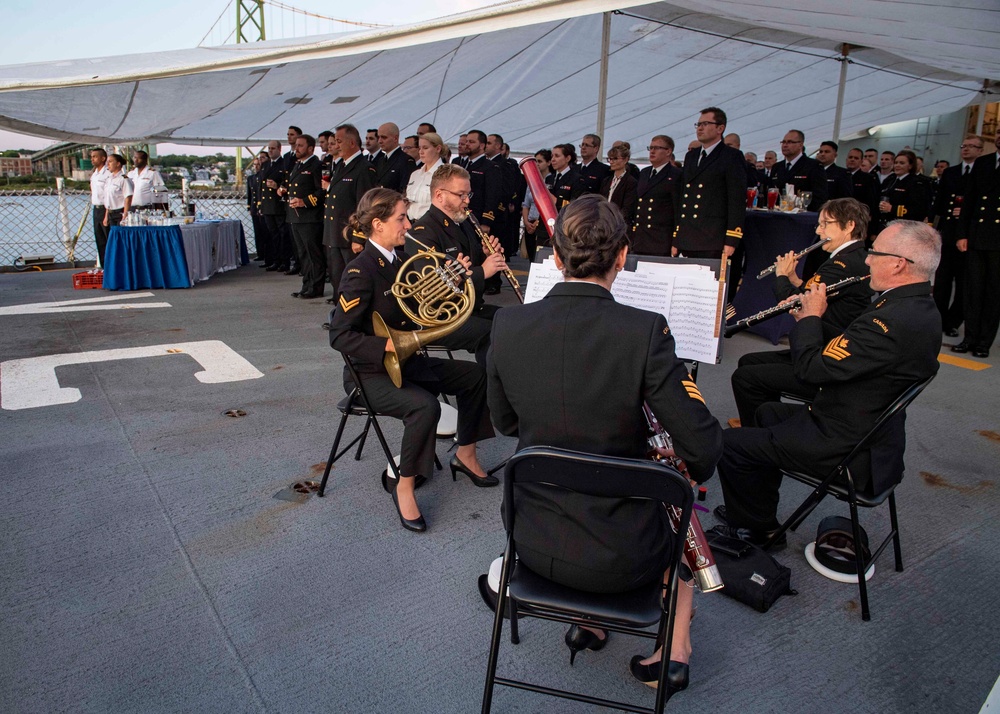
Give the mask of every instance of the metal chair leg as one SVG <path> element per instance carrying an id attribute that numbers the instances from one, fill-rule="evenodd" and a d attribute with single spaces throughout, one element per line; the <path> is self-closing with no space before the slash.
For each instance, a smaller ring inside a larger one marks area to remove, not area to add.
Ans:
<path id="1" fill-rule="evenodd" d="M 371 424 L 374 418 L 369 415 L 362 433 L 355 456 L 355 461 L 360 461 L 365 443 L 368 435 Z"/>
<path id="2" fill-rule="evenodd" d="M 850 501 L 850 509 L 853 535 L 855 546 L 855 556 L 856 570 L 858 574 L 858 582 L 863 621 L 870 621 L 871 617 L 869 608 L 866 575 L 868 564 L 864 561 L 863 550 L 860 546 L 862 542 L 861 537 L 861 527 L 859 522 L 857 505 L 855 501 Z"/>
<path id="3" fill-rule="evenodd" d="M 338 429 L 325 469 L 317 495 L 320 497 L 324 496 L 326 486 L 332 466 L 336 459 L 337 449 L 341 440 L 348 416 L 348 413 L 343 413 Z"/>
<path id="4" fill-rule="evenodd" d="M 903 567 L 901 551 L 901 544 L 896 506 L 894 492 L 889 495 L 890 522 L 893 533 L 893 543 L 895 559 L 895 568 L 897 572 L 903 572 Z"/>

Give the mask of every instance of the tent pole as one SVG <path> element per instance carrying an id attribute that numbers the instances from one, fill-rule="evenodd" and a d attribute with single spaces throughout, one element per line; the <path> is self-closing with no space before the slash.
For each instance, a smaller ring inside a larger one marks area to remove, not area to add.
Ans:
<path id="1" fill-rule="evenodd" d="M 989 87 L 989 80 L 983 80 L 982 97 L 979 107 L 976 130 L 975 132 L 977 136 L 982 136 L 985 116 L 989 95 L 988 91 Z"/>
<path id="2" fill-rule="evenodd" d="M 604 12 L 603 17 L 600 72 L 596 132 L 603 142 L 605 127 L 605 114 L 607 98 L 607 88 L 611 19 L 611 12 Z"/>
<path id="3" fill-rule="evenodd" d="M 850 47 L 847 43 L 843 43 L 841 48 L 842 56 L 840 60 L 841 65 L 837 101 L 833 129 L 833 141 L 839 142 L 842 116 L 847 75 L 848 63 L 847 59 Z"/>

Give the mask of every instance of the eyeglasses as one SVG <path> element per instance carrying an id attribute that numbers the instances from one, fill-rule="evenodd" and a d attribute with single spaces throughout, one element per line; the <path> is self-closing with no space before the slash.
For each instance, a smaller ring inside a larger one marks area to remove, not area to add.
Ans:
<path id="1" fill-rule="evenodd" d="M 659 146 L 651 145 L 646 147 L 648 151 L 661 150 L 666 151 L 670 150 L 669 148 L 664 146 Z"/>
<path id="2" fill-rule="evenodd" d="M 579 145 L 581 149 L 582 148 L 596 148 L 597 144 L 583 142 Z"/>
<path id="3" fill-rule="evenodd" d="M 694 128 L 701 128 L 705 126 L 714 125 L 720 125 L 720 123 L 712 121 L 702 121 L 694 124 Z"/>
<path id="4" fill-rule="evenodd" d="M 469 200 L 473 195 L 472 191 L 465 193 L 461 193 L 452 191 L 444 188 L 439 189 L 457 197 L 463 201 Z"/>
<path id="5" fill-rule="evenodd" d="M 781 140 L 780 144 L 800 144 L 804 142 L 797 140 Z"/>
<path id="6" fill-rule="evenodd" d="M 839 225 L 839 221 L 835 220 L 821 220 L 817 222 L 819 226 L 824 228 L 828 225 L 832 224 L 836 224 Z"/>
<path id="7" fill-rule="evenodd" d="M 868 250 L 868 256 L 881 256 L 899 258 L 904 260 L 911 264 L 915 264 L 913 260 L 897 254 L 872 250 Z"/>
<path id="8" fill-rule="evenodd" d="M 984 147 L 981 145 L 967 144 L 963 144 L 959 147 L 962 149 L 981 149 Z"/>

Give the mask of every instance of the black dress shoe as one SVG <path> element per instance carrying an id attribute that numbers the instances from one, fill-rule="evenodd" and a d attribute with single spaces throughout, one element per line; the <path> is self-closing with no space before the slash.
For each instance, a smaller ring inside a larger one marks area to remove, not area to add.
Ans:
<path id="1" fill-rule="evenodd" d="M 457 473 L 460 472 L 468 476 L 474 485 L 478 487 L 491 487 L 499 485 L 499 481 L 496 477 L 488 475 L 484 477 L 480 477 L 467 467 L 454 455 L 450 462 L 450 466 L 453 477 L 453 481 L 457 481 Z"/>
<path id="2" fill-rule="evenodd" d="M 582 650 L 587 649 L 594 651 L 599 651 L 605 646 L 609 638 L 609 632 L 601 630 L 606 634 L 603 639 L 599 637 L 591 631 L 577 625 L 572 625 L 565 635 L 565 642 L 570 651 L 570 664 L 573 665 L 577 653 Z"/>
<path id="3" fill-rule="evenodd" d="M 719 521 L 726 525 L 730 525 L 727 517 L 725 505 L 718 505 L 713 511 L 713 513 Z"/>
<path id="4" fill-rule="evenodd" d="M 959 337 L 959 330 L 956 328 L 945 328 L 944 331 L 944 335 L 948 337 Z"/>
<path id="5" fill-rule="evenodd" d="M 951 346 L 950 348 L 952 352 L 959 353 L 966 353 L 970 351 L 971 347 L 969 343 L 963 340 L 959 343 Z"/>
<path id="6" fill-rule="evenodd" d="M 989 349 L 982 349 L 976 348 L 971 351 L 972 356 L 979 358 L 989 358 Z"/>
<path id="7" fill-rule="evenodd" d="M 415 532 L 425 532 L 427 528 L 426 522 L 422 515 L 414 519 L 407 519 L 403 516 L 399 507 L 398 500 L 396 494 L 395 488 L 393 488 L 391 494 L 392 500 L 396 508 L 401 524 L 406 529 Z"/>
<path id="8" fill-rule="evenodd" d="M 711 528 L 709 532 L 714 533 L 728 537 L 743 540 L 751 544 L 762 548 L 779 529 L 763 531 L 746 528 L 735 527 L 727 525 L 718 525 Z M 779 550 L 787 547 L 787 538 L 784 532 L 780 536 L 768 550 Z"/>
<path id="9" fill-rule="evenodd" d="M 275 264 L 271 264 L 263 267 L 268 272 L 274 272 L 279 270 L 281 268 Z"/>
<path id="10" fill-rule="evenodd" d="M 330 324 L 329 322 L 325 322 L 321 324 L 322 329 L 323 329 L 328 331 L 330 328 Z"/>
<path id="11" fill-rule="evenodd" d="M 291 293 L 291 297 L 295 298 L 299 298 L 301 296 L 301 292 L 298 291 L 296 292 Z"/>
<path id="12" fill-rule="evenodd" d="M 326 299 L 326 303 L 332 305 L 337 303 L 337 301 L 335 297 L 331 297 L 331 298 Z"/>
<path id="13" fill-rule="evenodd" d="M 322 294 L 318 293 L 310 292 L 306 291 L 302 291 L 297 294 L 300 299 L 307 299 L 305 300 L 313 299 L 322 298 Z"/>
<path id="14" fill-rule="evenodd" d="M 645 658 L 641 655 L 635 655 L 630 662 L 630 671 L 633 677 L 644 684 L 653 688 L 657 688 L 661 671 L 662 662 L 642 665 L 641 660 Z M 685 690 L 689 684 L 689 664 L 670 660 L 668 667 L 666 682 L 671 693 Z"/>
<path id="15" fill-rule="evenodd" d="M 290 269 L 286 269 L 283 273 L 285 275 L 296 275 L 300 274 L 298 269 L 294 269 L 288 268 Z"/>

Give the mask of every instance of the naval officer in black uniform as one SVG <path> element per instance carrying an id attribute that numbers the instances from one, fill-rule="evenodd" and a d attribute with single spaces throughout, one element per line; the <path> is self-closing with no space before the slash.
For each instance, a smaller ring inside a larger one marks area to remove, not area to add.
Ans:
<path id="1" fill-rule="evenodd" d="M 834 141 L 823 141 L 818 149 L 816 159 L 825 175 L 827 183 L 827 199 L 834 199 L 852 197 L 852 181 L 847 170 L 837 165 L 836 161 L 839 147 Z"/>
<path id="2" fill-rule="evenodd" d="M 789 338 L 795 377 L 819 388 L 811 406 L 769 402 L 756 414 L 760 428 L 728 429 L 724 435 L 725 450 L 718 467 L 726 504 L 715 511 L 733 529 L 730 533 L 761 544 L 778 528 L 777 511 L 782 468 L 825 477 L 873 426 L 882 412 L 910 386 L 937 373 L 941 339 L 941 319 L 931 295 L 930 281 L 940 258 L 940 236 L 928 224 L 912 221 L 894 221 L 876 240 L 868 256 L 872 289 L 884 294 L 841 333 L 827 340 L 822 319 L 826 308 L 825 283 L 803 293 L 801 308 L 793 312 L 797 322 Z M 869 449 L 852 463 L 852 473 L 859 492 L 880 491 L 901 477 L 905 435 L 902 420 L 896 420 Z"/>
<path id="3" fill-rule="evenodd" d="M 829 241 L 821 247 L 827 258 L 806 282 L 797 276 L 793 250 L 777 258 L 775 276 L 774 295 L 779 302 L 803 293 L 808 289 L 821 283 L 831 285 L 847 278 L 868 275 L 867 254 L 864 242 L 870 215 L 866 206 L 852 198 L 827 201 L 821 209 L 816 235 Z M 784 392 L 809 400 L 815 395 L 816 386 L 795 379 L 790 350 L 749 353 L 741 357 L 731 379 L 734 396 L 743 426 L 756 426 L 755 417 L 758 407 L 767 402 L 778 401 Z M 829 338 L 839 334 L 870 305 L 871 289 L 862 281 L 848 287 L 830 303 L 823 316 L 824 334 Z"/>
<path id="4" fill-rule="evenodd" d="M 301 263 L 302 288 L 291 296 L 303 299 L 322 298 L 325 289 L 326 261 L 322 246 L 323 206 L 326 193 L 322 186 L 322 165 L 319 157 L 315 156 L 315 138 L 306 134 L 301 134 L 296 138 L 294 146 L 296 161 L 280 191 L 288 200 L 286 216 Z"/>
<path id="5" fill-rule="evenodd" d="M 701 112 L 696 128 L 700 147 L 689 150 L 684 161 L 682 179 L 682 190 L 676 194 L 675 207 L 677 218 L 672 254 L 695 258 L 718 258 L 724 253 L 727 257 L 732 256 L 742 235 L 746 201 L 746 181 L 745 160 L 740 151 L 724 145 L 722 141 L 727 121 L 726 114 L 721 109 L 710 107 Z"/>
<path id="6" fill-rule="evenodd" d="M 486 134 L 479 130 L 471 130 L 466 137 L 466 147 L 468 154 L 468 162 L 464 165 L 470 176 L 471 188 L 470 209 L 476 216 L 485 231 L 494 234 L 494 224 L 500 225 L 501 215 L 503 175 L 499 164 L 488 159 L 484 153 L 487 140 Z"/>
<path id="7" fill-rule="evenodd" d="M 270 240 L 268 255 L 270 262 L 266 269 L 270 271 L 289 271 L 292 260 L 292 252 L 288 228 L 285 223 L 287 202 L 284 196 L 278 194 L 277 190 L 285 181 L 287 176 L 282 158 L 280 142 L 274 140 L 269 142 L 267 147 L 268 161 L 262 163 L 260 174 L 260 212 L 266 224 Z"/>
<path id="8" fill-rule="evenodd" d="M 636 188 L 637 201 L 631 232 L 631 251 L 638 255 L 670 256 L 675 226 L 675 205 L 682 172 L 672 164 L 674 145 L 673 139 L 665 135 L 658 135 L 651 138 L 648 148 L 651 165 L 641 170 Z"/>
<path id="9" fill-rule="evenodd" d="M 579 146 L 580 150 L 580 165 L 578 169 L 579 174 L 576 182 L 571 192 L 571 200 L 589 193 L 600 193 L 601 186 L 604 181 L 611 173 L 609 165 L 600 161 L 601 137 L 595 134 L 585 134 Z"/>
<path id="10" fill-rule="evenodd" d="M 468 172 L 454 164 L 442 164 L 434 173 L 431 182 L 432 207 L 413 225 L 407 247 L 408 252 L 414 254 L 429 247 L 453 259 L 461 254 L 469 258 L 471 266 L 471 278 L 476 291 L 476 306 L 473 314 L 458 330 L 433 343 L 451 349 L 464 349 L 475 354 L 478 362 L 485 368 L 486 353 L 488 349 L 492 318 L 500 307 L 483 302 L 485 281 L 507 268 L 501 246 L 495 236 L 488 236 L 495 253 L 485 256 L 482 244 L 466 214 L 469 203 L 470 184 Z"/>
<path id="11" fill-rule="evenodd" d="M 400 193 L 376 187 L 364 195 L 350 223 L 350 230 L 362 233 L 366 238 L 363 250 L 345 271 L 336 308 L 331 314 L 329 336 L 332 347 L 353 359 L 372 406 L 378 413 L 399 418 L 404 422 L 398 483 L 393 479 L 393 499 L 404 529 L 421 532 L 427 527 L 414 498 L 415 476 L 430 477 L 434 468 L 436 427 L 440 414 L 439 393 L 457 395 L 458 415 L 457 452 L 451 463 L 452 474 L 463 473 L 477 486 L 496 486 L 499 480 L 486 474 L 477 457 L 476 443 L 494 436 L 486 403 L 486 379 L 484 370 L 475 362 L 432 358 L 414 354 L 402 366 L 402 387 L 395 387 L 383 365 L 384 353 L 394 351 L 391 341 L 374 335 L 372 316 L 376 311 L 391 329 L 409 331 L 422 329 L 407 318 L 391 291 L 401 264 L 409 258 L 402 249 L 410 225 L 406 213 L 407 201 Z M 349 375 L 345 367 L 345 389 L 350 390 Z M 464 255 L 457 259 L 468 267 Z"/>
<path id="12" fill-rule="evenodd" d="M 970 351 L 976 357 L 987 358 L 1000 324 L 1000 212 L 1000 126 L 998 126 L 994 142 L 998 151 L 977 158 L 971 171 L 961 217 L 958 249 L 966 254 L 965 336 L 963 340 L 951 350 L 957 352 Z"/>
<path id="13" fill-rule="evenodd" d="M 960 148 L 962 161 L 955 166 L 949 167 L 942 172 L 936 194 L 934 208 L 935 224 L 942 237 L 942 258 L 934 282 L 934 297 L 942 316 L 944 334 L 949 337 L 957 337 L 964 318 L 964 285 L 965 255 L 958 250 L 957 244 L 962 206 L 972 166 L 983 150 L 983 139 L 971 133 L 964 138 Z"/>
<path id="14" fill-rule="evenodd" d="M 784 159 L 775 164 L 771 185 L 776 186 L 784 195 L 787 184 L 793 184 L 796 195 L 804 191 L 812 192 L 812 198 L 805 210 L 818 211 L 828 198 L 828 189 L 827 178 L 819 163 L 804 154 L 804 133 L 798 130 L 789 130 L 781 141 L 781 149 Z"/>
<path id="15" fill-rule="evenodd" d="M 553 241 L 556 263 L 563 271 L 566 281 L 555 285 L 544 299 L 528 305 L 508 307 L 496 314 L 488 368 L 490 405 L 495 425 L 504 434 L 518 437 L 518 448 L 545 445 L 610 456 L 645 458 L 647 429 L 641 407 L 645 401 L 674 438 L 676 452 L 686 460 L 693 480 L 704 481 L 711 477 L 721 449 L 721 430 L 683 363 L 676 357 L 673 337 L 663 316 L 616 303 L 609 289 L 628 254 L 628 229 L 618 209 L 601 196 L 588 194 L 570 203 L 556 221 Z M 605 593 L 623 592 L 663 577 L 664 563 L 651 556 L 674 538 L 661 504 L 621 502 L 553 491 L 544 486 L 523 486 L 518 496 L 518 515 L 514 533 L 519 558 L 530 568 L 570 587 Z M 668 678 L 674 690 L 687 687 L 692 588 L 680 587 L 678 596 Z M 600 649 L 607 633 L 572 627 L 565 638 L 571 650 Z M 645 660 L 639 654 L 633 658 L 632 674 L 647 683 L 658 678 L 660 652 Z"/>
<path id="16" fill-rule="evenodd" d="M 326 251 L 333 294 L 331 301 L 335 303 L 339 292 L 339 284 L 345 267 L 362 248 L 363 236 L 344 236 L 350 217 L 354 212 L 362 196 L 375 185 L 375 169 L 362 153 L 360 134 L 357 128 L 349 123 L 336 128 L 333 141 L 337 143 L 342 161 L 331 177 L 324 208 L 323 244 Z"/>

